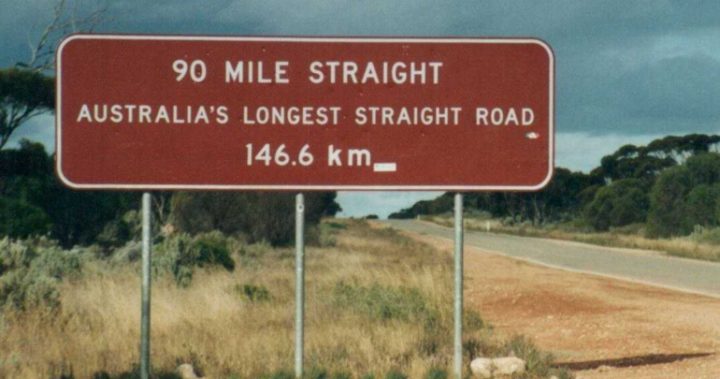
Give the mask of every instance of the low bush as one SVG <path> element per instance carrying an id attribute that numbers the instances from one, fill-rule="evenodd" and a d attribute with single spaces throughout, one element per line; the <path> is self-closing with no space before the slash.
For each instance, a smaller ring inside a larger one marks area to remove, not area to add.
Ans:
<path id="1" fill-rule="evenodd" d="M 386 374 L 384 378 L 387 379 L 408 379 L 408 376 L 401 372 L 402 371 L 395 370 L 391 370 Z"/>
<path id="2" fill-rule="evenodd" d="M 110 259 L 112 263 L 117 264 L 124 264 L 137 261 L 141 258 L 142 250 L 142 243 L 139 241 L 131 240 L 124 245 L 115 249 L 112 253 Z"/>
<path id="3" fill-rule="evenodd" d="M 446 370 L 445 369 L 437 368 L 431 368 L 428 372 L 425 377 L 427 379 L 446 379 L 448 378 L 448 374 Z"/>
<path id="4" fill-rule="evenodd" d="M 322 247 L 333 247 L 337 245 L 336 233 L 340 230 L 326 223 L 320 223 L 319 225 L 308 228 L 306 231 L 305 241 L 307 245 Z"/>
<path id="5" fill-rule="evenodd" d="M 33 235 L 48 235 L 52 229 L 52 224 L 50 219 L 44 211 L 40 208 L 24 201 L 0 196 L 0 235 L 16 238 L 26 238 Z"/>
<path id="6" fill-rule="evenodd" d="M 526 363 L 526 371 L 529 377 L 533 378 L 538 377 L 545 378 L 553 376 L 560 378 L 572 378 L 571 374 L 566 369 L 561 369 L 553 368 L 552 365 L 554 358 L 552 354 L 540 351 L 532 341 L 528 337 L 522 336 L 516 336 L 505 343 L 504 349 L 506 355 L 513 355 L 523 359 Z"/>
<path id="7" fill-rule="evenodd" d="M 336 305 L 342 308 L 349 309 L 362 313 L 373 319 L 410 321 L 427 319 L 432 313 L 423 295 L 415 288 L 381 286 L 377 284 L 367 287 L 348 284 L 344 282 L 338 282 L 333 291 L 333 300 Z"/>
<path id="8" fill-rule="evenodd" d="M 176 234 L 165 239 L 154 247 L 153 263 L 156 273 L 168 272 L 172 274 L 178 286 L 185 287 L 190 285 L 195 267 L 203 267 L 220 266 L 229 271 L 234 270 L 235 262 L 230 256 L 227 238 L 220 233 L 215 232 L 198 235 L 194 238 L 184 233 Z"/>
<path id="9" fill-rule="evenodd" d="M 689 237 L 690 241 L 691 240 L 698 243 L 705 243 L 709 244 L 720 245 L 720 227 L 715 227 L 713 228 L 709 227 L 705 227 L 697 225 Z"/>
<path id="10" fill-rule="evenodd" d="M 201 234 L 195 237 L 194 242 L 194 246 L 198 251 L 197 261 L 198 266 L 206 266 L 219 265 L 227 270 L 232 271 L 235 267 L 235 263 L 230 254 L 229 239 L 219 232 L 213 232 Z"/>
<path id="11" fill-rule="evenodd" d="M 172 196 L 171 206 L 173 223 L 183 232 L 194 234 L 215 230 L 231 235 L 241 233 L 247 236 L 251 242 L 266 241 L 274 246 L 287 245 L 293 243 L 295 227 L 295 197 L 291 194 L 264 192 L 247 193 L 229 192 L 179 192 Z M 317 225 L 323 216 L 332 216 L 341 209 L 335 201 L 336 194 L 332 192 L 314 192 L 305 195 L 305 221 L 308 228 Z"/>
<path id="12" fill-rule="evenodd" d="M 312 367 L 303 373 L 303 379 L 349 379 L 353 378 L 352 374 L 344 371 L 332 372 L 332 373 L 323 368 L 317 367 Z M 264 374 L 259 377 L 261 379 L 295 379 L 294 373 L 288 370 L 280 370 L 273 373 Z"/>
<path id="13" fill-rule="evenodd" d="M 484 321 L 478 312 L 474 310 L 465 309 L 463 313 L 463 329 L 468 332 L 477 331 L 483 329 L 486 325 Z"/>
<path id="14" fill-rule="evenodd" d="M 265 287 L 252 284 L 247 284 L 239 285 L 239 284 L 235 286 L 235 291 L 241 294 L 248 300 L 252 302 L 260 302 L 269 301 L 271 298 L 269 290 Z"/>
<path id="15" fill-rule="evenodd" d="M 294 373 L 288 370 L 281 370 L 274 373 L 265 374 L 260 376 L 259 379 L 295 379 L 295 377 Z"/>
<path id="16" fill-rule="evenodd" d="M 122 217 L 118 217 L 108 222 L 97 236 L 95 242 L 100 246 L 104 248 L 106 257 L 114 253 L 114 249 L 136 242 L 140 241 L 140 237 L 142 233 L 142 215 L 138 210 L 132 209 L 124 213 Z M 157 235 L 160 231 L 160 225 L 155 222 L 151 223 L 153 229 L 152 233 Z"/>
<path id="17" fill-rule="evenodd" d="M 260 258 L 268 254 L 273 251 L 273 247 L 268 243 L 264 241 L 260 242 L 242 246 L 239 252 L 240 256 L 251 259 Z"/>
<path id="18" fill-rule="evenodd" d="M 115 374 L 110 374 L 103 371 L 93 374 L 92 379 L 135 379 L 140 378 L 140 366 L 135 366 L 132 370 Z M 151 378 L 156 379 L 183 379 L 183 377 L 176 373 L 171 371 L 154 370 L 151 374 Z M 64 376 L 63 379 L 74 379 L 73 375 L 68 376 Z"/>
<path id="19" fill-rule="evenodd" d="M 23 310 L 33 307 L 40 306 L 56 309 L 60 304 L 60 297 L 56 286 L 63 278 L 75 275 L 81 271 L 82 263 L 82 250 L 78 249 L 67 251 L 61 249 L 57 242 L 43 237 L 17 241 L 6 238 L 0 240 L 0 306 Z"/>

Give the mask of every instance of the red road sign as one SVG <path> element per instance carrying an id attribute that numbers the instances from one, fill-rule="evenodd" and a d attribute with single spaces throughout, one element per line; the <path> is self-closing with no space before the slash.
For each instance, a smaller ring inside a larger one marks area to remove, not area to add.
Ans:
<path id="1" fill-rule="evenodd" d="M 101 35 L 73 35 L 63 41 L 57 52 L 57 174 L 67 186 L 84 189 L 265 189 L 310 190 L 318 189 L 359 190 L 531 190 L 543 187 L 553 174 L 554 140 L 553 111 L 554 72 L 553 53 L 545 43 L 532 39 L 443 39 L 212 37 Z"/>

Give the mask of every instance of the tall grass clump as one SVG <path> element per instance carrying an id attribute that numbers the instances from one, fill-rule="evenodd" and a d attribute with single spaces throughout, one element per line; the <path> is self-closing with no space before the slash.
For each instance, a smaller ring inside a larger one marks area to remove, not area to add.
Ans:
<path id="1" fill-rule="evenodd" d="M 553 368 L 554 356 L 550 353 L 541 351 L 528 337 L 522 336 L 515 336 L 506 342 L 503 348 L 506 354 L 516 356 L 522 359 L 526 362 L 526 369 L 527 373 L 526 378 L 547 378 L 553 376 L 560 378 L 572 378 L 570 372 L 565 369 L 561 369 Z"/>
<path id="2" fill-rule="evenodd" d="M 720 227 L 709 227 L 695 226 L 695 227 L 692 233 L 689 237 L 690 240 L 700 243 L 703 243 L 715 245 L 720 245 Z"/>

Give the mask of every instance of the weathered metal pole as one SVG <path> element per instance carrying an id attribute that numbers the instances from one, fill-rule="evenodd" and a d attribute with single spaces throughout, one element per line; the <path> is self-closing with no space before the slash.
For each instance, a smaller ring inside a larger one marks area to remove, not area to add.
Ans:
<path id="1" fill-rule="evenodd" d="M 304 198 L 303 194 L 296 194 L 296 210 L 295 214 L 296 218 L 295 246 L 296 248 L 296 305 L 295 334 L 295 378 L 300 379 L 303 375 L 303 360 L 304 338 L 304 307 L 305 303 L 304 284 L 304 218 L 305 211 L 304 208 Z"/>
<path id="2" fill-rule="evenodd" d="M 454 227 L 455 237 L 454 260 L 454 377 L 458 379 L 462 378 L 463 359 L 462 340 L 463 306 L 463 239 L 464 235 L 463 220 L 463 195 L 456 192 L 454 200 Z"/>
<path id="3" fill-rule="evenodd" d="M 142 273 L 141 296 L 141 326 L 140 369 L 141 379 L 149 379 L 150 375 L 150 313 L 151 283 L 151 197 L 150 193 L 143 193 L 142 198 Z"/>

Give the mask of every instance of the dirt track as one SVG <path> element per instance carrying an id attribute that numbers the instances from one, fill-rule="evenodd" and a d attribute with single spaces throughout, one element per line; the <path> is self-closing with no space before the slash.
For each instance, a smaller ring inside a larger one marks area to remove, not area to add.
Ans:
<path id="1" fill-rule="evenodd" d="M 720 300 L 712 298 L 587 274 L 576 273 L 539 266 L 466 246 L 465 263 L 465 302 L 476 309 L 504 335 L 522 334 L 532 337 L 541 348 L 554 352 L 560 362 L 567 363 L 580 378 L 720 378 Z M 415 237 L 447 250 L 452 249 L 452 241 L 445 238 L 411 234 Z"/>

